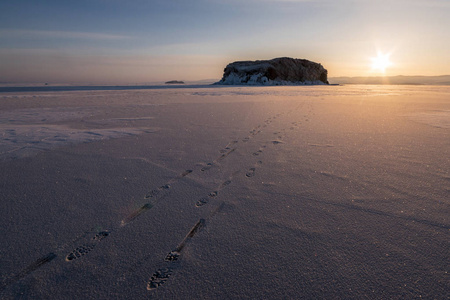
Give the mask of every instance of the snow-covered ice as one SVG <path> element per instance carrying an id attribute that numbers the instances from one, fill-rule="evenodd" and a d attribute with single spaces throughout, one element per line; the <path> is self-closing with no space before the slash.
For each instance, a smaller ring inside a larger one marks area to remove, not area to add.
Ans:
<path id="1" fill-rule="evenodd" d="M 0 297 L 6 299 L 126 299 L 195 299 L 254 298 L 258 299 L 367 298 L 448 298 L 450 146 L 449 116 L 450 106 L 450 87 L 412 86 L 303 86 L 162 88 L 145 90 L 105 91 L 27 92 L 0 93 L 0 198 L 2 205 L 0 212 Z"/>

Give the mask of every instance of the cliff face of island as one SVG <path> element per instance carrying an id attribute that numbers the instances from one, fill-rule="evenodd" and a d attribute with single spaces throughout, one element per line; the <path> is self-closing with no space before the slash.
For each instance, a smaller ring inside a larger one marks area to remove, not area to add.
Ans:
<path id="1" fill-rule="evenodd" d="M 327 70 L 321 64 L 302 59 L 297 59 L 284 57 L 270 60 L 252 61 L 239 61 L 228 64 L 224 70 L 224 74 L 221 80 L 215 84 L 230 85 L 294 85 L 317 84 L 328 84 L 327 75 Z"/>

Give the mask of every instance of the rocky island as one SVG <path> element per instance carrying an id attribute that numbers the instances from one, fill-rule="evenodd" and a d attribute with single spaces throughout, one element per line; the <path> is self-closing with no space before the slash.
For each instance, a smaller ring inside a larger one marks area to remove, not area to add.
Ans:
<path id="1" fill-rule="evenodd" d="M 304 59 L 298 59 L 284 57 L 268 60 L 246 61 L 239 61 L 228 64 L 224 70 L 223 78 L 215 84 L 224 85 L 294 85 L 317 84 L 328 84 L 327 75 L 327 70 L 320 64 Z"/>
<path id="2" fill-rule="evenodd" d="M 165 82 L 165 84 L 184 84 L 184 82 L 182 81 L 176 80 L 173 80 Z"/>

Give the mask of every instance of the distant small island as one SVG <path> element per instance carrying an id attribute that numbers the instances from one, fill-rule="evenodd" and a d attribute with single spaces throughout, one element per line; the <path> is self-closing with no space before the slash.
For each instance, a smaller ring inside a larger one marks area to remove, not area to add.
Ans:
<path id="1" fill-rule="evenodd" d="M 172 81 L 168 81 L 164 83 L 166 84 L 184 84 L 184 82 L 183 81 L 173 80 Z"/>
<path id="2" fill-rule="evenodd" d="M 286 57 L 282 57 L 269 60 L 247 61 L 239 61 L 228 64 L 224 70 L 224 74 L 221 80 L 215 84 L 222 85 L 303 85 L 310 84 L 319 85 L 328 84 L 327 75 L 327 70 L 320 64 L 304 59 L 298 59 Z"/>

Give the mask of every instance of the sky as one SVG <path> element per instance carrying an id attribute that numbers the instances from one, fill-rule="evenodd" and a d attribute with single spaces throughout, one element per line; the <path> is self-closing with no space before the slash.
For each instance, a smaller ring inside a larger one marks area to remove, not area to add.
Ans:
<path id="1" fill-rule="evenodd" d="M 351 76 L 450 75 L 450 0 L 188 0 L 89 0 L 67 1 L 6 0 L 0 2 L 0 83 L 30 83 L 137 84 L 178 80 L 192 81 L 207 79 L 221 79 L 226 64 L 241 60 L 260 60 L 281 57 L 303 58 L 320 63 L 328 70 L 328 77 Z M 389 58 L 390 64 L 385 68 L 374 68 L 373 61 L 379 54 Z"/>

